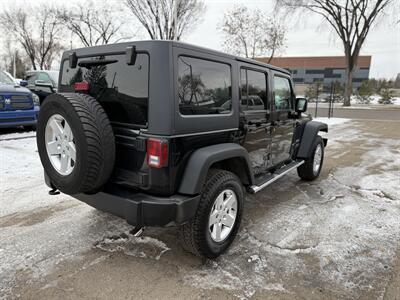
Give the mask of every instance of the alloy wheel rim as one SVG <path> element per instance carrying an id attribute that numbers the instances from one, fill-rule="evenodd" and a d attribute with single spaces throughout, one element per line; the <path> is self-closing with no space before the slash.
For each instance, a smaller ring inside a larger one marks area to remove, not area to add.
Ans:
<path id="1" fill-rule="evenodd" d="M 45 143 L 48 157 L 54 169 L 61 175 L 66 176 L 72 173 L 76 163 L 76 147 L 74 137 L 70 126 L 64 117 L 58 114 L 55 114 L 50 117 L 46 125 L 45 132 Z"/>
<path id="2" fill-rule="evenodd" d="M 313 170 L 314 174 L 316 174 L 318 173 L 321 166 L 322 156 L 322 148 L 320 144 L 318 144 L 315 151 L 313 165 Z"/>
<path id="3" fill-rule="evenodd" d="M 237 213 L 237 197 L 235 193 L 230 189 L 224 189 L 217 197 L 213 205 L 210 213 L 208 226 L 209 232 L 213 241 L 218 242 L 222 242 L 229 236 L 233 229 L 236 221 Z"/>

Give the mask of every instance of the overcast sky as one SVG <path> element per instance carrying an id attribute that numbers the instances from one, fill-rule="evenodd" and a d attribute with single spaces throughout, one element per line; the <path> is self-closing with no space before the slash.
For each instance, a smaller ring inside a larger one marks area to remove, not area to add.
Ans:
<path id="1" fill-rule="evenodd" d="M 301 21 L 299 18 L 290 18 L 290 20 L 283 20 L 288 26 L 287 38 L 286 43 L 287 47 L 281 55 L 284 56 L 310 56 L 343 55 L 343 49 L 341 43 L 329 27 L 319 17 L 312 14 L 306 14 Z M 362 55 L 372 55 L 372 61 L 370 77 L 377 77 L 394 78 L 400 71 L 400 24 L 394 26 L 395 20 L 395 16 L 399 12 L 400 0 L 394 0 L 397 6 L 395 9 L 396 13 L 384 17 L 380 25 L 374 27 L 370 32 L 366 42 L 361 52 Z M 227 9 L 231 9 L 236 4 L 243 4 L 249 7 L 258 8 L 266 12 L 266 14 L 272 13 L 273 9 L 273 0 L 203 0 L 206 3 L 207 9 L 202 22 L 189 34 L 184 39 L 183 41 L 219 50 L 222 50 L 222 34 L 217 30 L 217 26 L 221 21 L 224 13 Z M 0 0 L 3 5 L 0 8 L 17 3 L 20 4 L 32 2 L 28 0 Z M 65 3 L 65 0 L 51 0 L 55 3 Z M 49 3 L 49 0 L 35 0 L 35 3 L 40 2 Z M 121 2 L 121 0 L 108 0 L 108 2 Z M 147 35 L 143 32 L 142 36 L 147 39 Z M 86 0 L 80 0 L 81 4 Z"/>

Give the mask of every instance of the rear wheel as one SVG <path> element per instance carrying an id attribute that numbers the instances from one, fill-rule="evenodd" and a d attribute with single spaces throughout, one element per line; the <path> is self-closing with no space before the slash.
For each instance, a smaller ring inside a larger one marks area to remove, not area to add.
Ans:
<path id="1" fill-rule="evenodd" d="M 68 194 L 85 193 L 92 193 L 98 191 L 110 176 L 113 169 L 115 157 L 115 147 L 113 131 L 107 116 L 100 104 L 93 98 L 87 95 L 70 93 L 72 94 L 53 94 L 48 97 L 41 107 L 37 127 L 37 141 L 39 153 L 43 166 L 53 185 L 61 191 Z"/>
<path id="2" fill-rule="evenodd" d="M 305 180 L 310 181 L 316 179 L 319 175 L 321 171 L 324 157 L 324 144 L 322 138 L 319 136 L 317 136 L 314 141 L 312 149 L 312 153 L 311 157 L 305 160 L 305 163 L 300 166 L 297 170 L 299 177 Z"/>
<path id="3" fill-rule="evenodd" d="M 196 255 L 211 258 L 216 258 L 229 248 L 235 237 L 239 228 L 242 216 L 244 197 L 243 189 L 240 181 L 235 174 L 223 170 L 211 169 L 201 195 L 201 199 L 194 219 L 180 227 L 180 239 L 184 248 L 188 251 Z"/>

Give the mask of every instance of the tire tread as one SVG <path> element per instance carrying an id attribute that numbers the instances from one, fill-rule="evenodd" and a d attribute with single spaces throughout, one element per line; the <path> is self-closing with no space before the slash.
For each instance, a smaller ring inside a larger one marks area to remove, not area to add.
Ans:
<path id="1" fill-rule="evenodd" d="M 204 213 L 208 213 L 208 209 L 210 202 L 215 200 L 210 198 L 212 195 L 222 184 L 232 180 L 240 183 L 240 181 L 235 174 L 228 171 L 217 169 L 210 169 L 205 183 L 203 189 L 200 201 L 199 202 L 195 217 L 187 223 L 179 227 L 179 239 L 183 248 L 187 251 L 197 256 L 211 258 L 219 256 L 211 252 L 205 246 L 205 237 L 203 233 L 202 218 Z M 240 226 L 240 215 L 237 221 Z M 236 232 L 232 234 L 236 235 Z"/>
<path id="2" fill-rule="evenodd" d="M 317 175 L 314 174 L 313 169 L 314 152 L 317 145 L 321 143 L 323 146 L 323 141 L 321 137 L 322 136 L 317 135 L 313 143 L 313 152 L 311 157 L 306 159 L 304 164 L 303 164 L 297 168 L 297 172 L 299 177 L 304 180 L 309 181 L 311 181 L 315 179 L 319 176 L 319 172 Z M 323 160 L 321 162 L 321 167 L 322 169 L 322 164 Z"/>
<path id="3" fill-rule="evenodd" d="M 66 101 L 71 105 L 79 119 L 81 128 L 86 141 L 86 168 L 81 175 L 81 180 L 77 186 L 60 188 L 63 192 L 71 194 L 76 193 L 89 193 L 94 192 L 101 188 L 110 177 L 114 167 L 115 157 L 115 140 L 111 124 L 106 113 L 98 101 L 89 95 L 77 93 L 61 93 L 49 96 L 44 103 L 51 101 L 56 102 L 60 102 L 59 97 L 61 97 Z"/>

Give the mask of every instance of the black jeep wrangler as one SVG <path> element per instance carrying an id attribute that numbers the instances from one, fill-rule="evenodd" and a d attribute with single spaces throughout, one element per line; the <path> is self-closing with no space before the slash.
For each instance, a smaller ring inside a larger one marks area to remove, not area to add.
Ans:
<path id="1" fill-rule="evenodd" d="M 306 99 L 296 99 L 290 74 L 286 70 L 252 60 L 240 58 L 203 48 L 171 41 L 142 41 L 78 49 L 65 52 L 62 57 L 58 93 L 48 96 L 42 104 L 37 129 L 37 143 L 47 186 L 70 195 L 100 210 L 120 216 L 136 227 L 177 225 L 184 247 L 192 253 L 214 259 L 225 251 L 234 240 L 242 218 L 245 192 L 256 193 L 295 168 L 303 180 L 313 180 L 319 176 L 327 141 L 318 135 L 319 131 L 327 131 L 327 124 L 312 121 L 305 113 L 307 105 Z"/>

